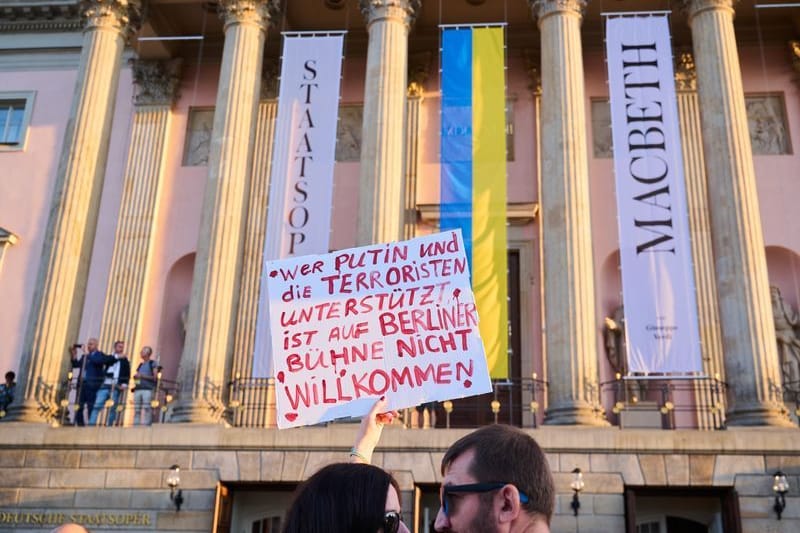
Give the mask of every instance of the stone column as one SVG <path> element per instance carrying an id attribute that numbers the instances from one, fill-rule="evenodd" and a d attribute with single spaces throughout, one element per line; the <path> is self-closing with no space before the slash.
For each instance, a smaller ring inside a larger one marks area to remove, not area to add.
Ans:
<path id="1" fill-rule="evenodd" d="M 168 146 L 167 142 L 172 108 L 180 81 L 178 61 L 140 61 L 133 62 L 133 80 L 137 90 L 128 155 L 109 278 L 100 333 L 100 346 L 111 346 L 114 341 L 120 339 L 126 341 L 129 354 L 135 362 L 141 342 L 140 335 L 148 283 L 155 228 L 161 190 L 162 174 Z"/>
<path id="2" fill-rule="evenodd" d="M 402 239 L 410 239 L 416 236 L 417 211 L 416 206 L 416 192 L 419 158 L 419 125 L 420 113 L 424 92 L 424 84 L 428 77 L 428 69 L 430 61 L 430 52 L 425 52 L 409 60 L 409 81 L 407 89 L 405 164 L 404 209 Z"/>
<path id="3" fill-rule="evenodd" d="M 580 27 L 585 0 L 539 0 L 530 2 L 541 32 L 542 131 L 546 132 L 541 141 L 541 195 L 543 267 L 547 282 L 544 286 L 544 293 L 548 387 L 548 404 L 545 423 L 560 425 L 598 425 L 604 423 L 599 410 L 597 355 L 597 326 L 595 318 L 595 301 L 585 109 L 584 79 Z"/>
<path id="4" fill-rule="evenodd" d="M 270 427 L 269 420 L 274 420 L 274 413 L 267 413 L 267 380 L 257 383 L 251 379 L 261 277 L 266 228 L 268 197 L 277 105 L 276 95 L 270 83 L 268 91 L 262 91 L 262 99 L 259 105 L 253 159 L 253 167 L 249 185 L 247 204 L 247 219 L 239 301 L 234 342 L 233 376 L 239 383 L 229 398 L 229 405 L 248 408 L 235 410 L 234 422 L 236 426 L 251 427 Z M 278 81 L 276 71 L 272 81 Z"/>
<path id="5" fill-rule="evenodd" d="M 8 419 L 22 421 L 39 421 L 48 419 L 56 408 L 57 385 L 68 364 L 67 348 L 76 342 L 79 328 L 103 182 L 123 49 L 128 33 L 138 27 L 141 5 L 139 0 L 88 0 L 83 3 L 85 22 L 81 55 L 71 110 L 64 138 L 24 344 L 18 376 L 17 399 L 10 408 Z"/>
<path id="6" fill-rule="evenodd" d="M 360 245 L 400 240 L 403 235 L 404 203 L 405 113 L 409 29 L 420 7 L 420 0 L 360 0 L 361 10 L 366 20 L 369 35 L 364 100 L 360 173 L 358 226 L 357 240 Z"/>
<path id="7" fill-rule="evenodd" d="M 212 135 L 209 164 L 190 303 L 185 345 L 179 368 L 179 395 L 172 421 L 207 423 L 217 421 L 224 410 L 223 391 L 226 385 L 226 370 L 232 358 L 245 231 L 247 188 L 251 173 L 264 44 L 268 25 L 277 8 L 275 0 L 223 0 L 218 4 L 224 23 L 225 38 Z"/>
<path id="8" fill-rule="evenodd" d="M 748 129 L 741 75 L 733 24 L 733 0 L 686 0 L 686 5 L 693 38 L 704 149 L 706 159 L 712 240 L 715 254 L 717 282 L 728 394 L 727 425 L 790 425 L 780 394 L 781 380 L 777 354 L 753 161 Z"/>
<path id="9" fill-rule="evenodd" d="M 723 378 L 722 359 L 722 346 L 709 217 L 706 173 L 702 142 L 699 107 L 694 60 L 690 52 L 679 53 L 676 65 L 675 74 L 686 187 L 696 292 L 703 371 L 706 376 Z M 712 383 L 700 382 L 696 391 L 697 416 L 699 429 L 712 429 L 721 427 L 724 413 L 715 406 L 720 400 Z"/>

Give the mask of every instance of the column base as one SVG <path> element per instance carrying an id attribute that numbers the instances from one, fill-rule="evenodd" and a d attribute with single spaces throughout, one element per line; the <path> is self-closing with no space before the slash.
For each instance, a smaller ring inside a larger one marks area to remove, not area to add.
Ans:
<path id="1" fill-rule="evenodd" d="M 735 408 L 727 412 L 725 422 L 727 426 L 765 426 L 795 428 L 797 427 L 789 417 L 787 413 L 776 406 L 772 406 L 761 404 L 753 406 L 747 406 L 739 408 Z"/>
<path id="2" fill-rule="evenodd" d="M 185 402 L 180 402 L 176 405 L 170 418 L 169 422 L 176 423 L 209 424 L 215 424 L 220 422 L 219 410 L 214 408 L 208 402 L 201 400 L 190 400 Z"/>
<path id="3" fill-rule="evenodd" d="M 40 403 L 34 400 L 27 400 L 22 403 L 17 404 L 13 403 L 9 406 L 6 415 L 2 420 L 6 421 L 40 423 L 49 423 L 50 419 Z"/>
<path id="4" fill-rule="evenodd" d="M 585 426 L 604 427 L 610 425 L 608 421 L 603 418 L 602 413 L 585 403 L 579 402 L 546 409 L 544 425 L 568 425 Z"/>

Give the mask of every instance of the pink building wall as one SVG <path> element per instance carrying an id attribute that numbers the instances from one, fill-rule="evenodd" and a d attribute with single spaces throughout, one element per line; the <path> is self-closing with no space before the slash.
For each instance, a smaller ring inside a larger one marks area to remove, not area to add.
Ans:
<path id="1" fill-rule="evenodd" d="M 0 325 L 0 368 L 16 369 L 28 316 L 57 163 L 75 81 L 75 70 L 0 72 L 0 82 L 5 90 L 36 90 L 36 95 L 26 151 L 0 153 L 0 167 L 7 178 L 0 183 L 0 225 L 20 235 L 20 243 L 7 249 L 0 279 L 0 298 L 4 303 Z M 175 375 L 183 343 L 179 313 L 188 304 L 193 256 L 196 251 L 207 166 L 182 167 L 187 121 L 191 107 L 214 107 L 219 63 L 205 60 L 184 66 L 180 96 L 172 112 L 160 206 L 156 222 L 154 252 L 145 304 L 142 343 L 152 345 L 165 367 L 167 378 Z M 790 64 L 782 50 L 748 47 L 740 50 L 746 93 L 783 93 L 793 148 L 791 156 L 756 156 L 755 163 L 771 283 L 779 284 L 787 301 L 797 309 L 800 298 L 800 225 L 793 208 L 800 194 L 799 163 L 795 139 L 800 125 L 800 93 Z M 585 55 L 587 132 L 597 304 L 598 352 L 602 381 L 612 378 L 602 344 L 603 319 L 621 302 L 617 253 L 618 243 L 612 160 L 593 157 L 590 99 L 608 97 L 603 52 L 590 50 Z M 82 338 L 98 333 L 105 297 L 129 139 L 133 91 L 130 70 L 126 67 L 121 74 L 105 183 L 80 332 Z M 522 53 L 509 52 L 507 93 L 513 104 L 515 160 L 508 163 L 508 198 L 514 202 L 537 202 L 535 103 Z M 417 203 L 439 204 L 439 100 L 437 66 L 433 64 L 421 107 Z M 353 246 L 356 241 L 359 182 L 359 163 L 342 161 L 335 166 L 331 250 Z M 542 375 L 538 221 L 526 226 L 510 228 L 509 239 L 533 243 L 533 265 L 528 265 L 531 276 L 522 281 L 529 296 L 524 302 L 529 322 L 521 325 L 534 331 L 530 346 L 533 369 Z M 363 103 L 365 57 L 354 56 L 344 62 L 341 104 Z M 137 354 L 141 346 L 128 346 L 129 353 Z M 434 229 L 420 226 L 421 235 Z"/>

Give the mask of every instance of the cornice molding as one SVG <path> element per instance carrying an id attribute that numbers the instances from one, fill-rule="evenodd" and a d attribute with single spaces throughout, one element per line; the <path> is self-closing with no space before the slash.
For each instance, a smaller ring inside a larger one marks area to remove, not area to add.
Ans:
<path id="1" fill-rule="evenodd" d="M 507 220 L 510 225 L 517 226 L 523 226 L 532 223 L 537 217 L 539 210 L 539 204 L 534 202 L 530 203 L 520 203 L 508 202 L 506 209 Z M 441 216 L 441 204 L 417 204 L 417 210 L 419 214 L 420 221 L 424 224 L 439 227 Z"/>
<path id="2" fill-rule="evenodd" d="M 80 3 L 78 0 L 69 0 L 63 1 L 53 0 L 44 2 L 36 1 L 13 3 L 4 3 L 0 8 L 0 32 L 60 32 L 79 31 L 83 26 Z"/>

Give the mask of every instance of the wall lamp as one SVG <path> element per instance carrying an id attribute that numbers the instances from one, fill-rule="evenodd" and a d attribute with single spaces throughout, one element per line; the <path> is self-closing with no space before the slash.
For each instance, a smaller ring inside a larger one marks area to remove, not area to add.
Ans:
<path id="1" fill-rule="evenodd" d="M 583 479 L 583 475 L 581 469 L 576 467 L 572 472 L 573 476 L 573 479 L 570 486 L 574 493 L 573 498 L 571 503 L 571 507 L 574 513 L 574 516 L 578 516 L 580 507 L 579 494 L 583 489 L 585 485 Z"/>
<path id="2" fill-rule="evenodd" d="M 781 521 L 781 516 L 786 506 L 785 494 L 787 493 L 790 487 L 785 474 L 778 470 L 774 475 L 773 486 L 773 491 L 775 494 L 775 502 L 773 508 L 777 515 L 777 519 Z"/>
<path id="3" fill-rule="evenodd" d="M 176 508 L 176 512 L 180 511 L 180 509 L 184 501 L 182 494 L 182 490 L 179 488 L 180 482 L 180 466 L 176 464 L 171 466 L 166 478 L 166 482 L 170 489 L 170 499 Z"/>

